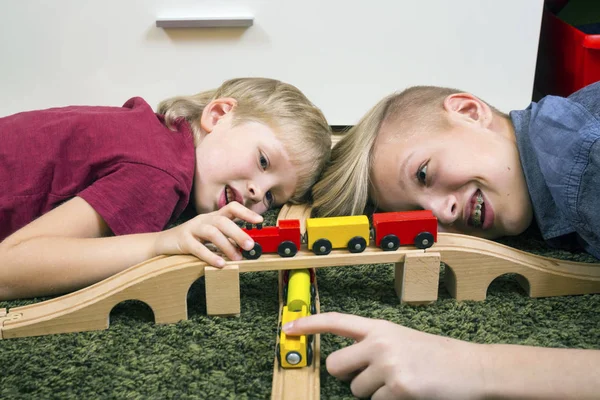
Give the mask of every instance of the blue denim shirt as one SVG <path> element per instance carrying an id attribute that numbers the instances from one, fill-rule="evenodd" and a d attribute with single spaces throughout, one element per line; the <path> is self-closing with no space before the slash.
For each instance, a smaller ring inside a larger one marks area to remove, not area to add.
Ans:
<path id="1" fill-rule="evenodd" d="M 543 237 L 549 244 L 558 247 L 571 247 L 575 242 L 597 258 L 600 258 L 600 140 L 600 81 L 582 89 L 567 98 L 548 96 L 537 103 L 532 103 L 526 110 L 512 111 L 510 114 L 515 130 L 522 165 L 533 206 L 534 214 Z"/>

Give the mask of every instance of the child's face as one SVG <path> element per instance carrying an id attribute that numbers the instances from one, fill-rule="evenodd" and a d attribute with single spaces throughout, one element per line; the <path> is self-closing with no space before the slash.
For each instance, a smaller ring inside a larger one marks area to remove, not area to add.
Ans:
<path id="1" fill-rule="evenodd" d="M 376 141 L 373 165 L 371 195 L 380 209 L 387 211 L 399 211 L 415 209 L 431 209 L 438 219 L 440 231 L 462 233 L 491 239 L 506 235 L 516 235 L 525 230 L 532 220 L 532 209 L 514 137 L 486 129 L 475 123 L 465 123 L 446 132 L 431 132 L 424 135 L 405 133 L 397 134 L 392 127 L 383 125 Z M 507 121 L 503 128 L 512 130 Z"/>
<path id="2" fill-rule="evenodd" d="M 204 135 L 196 150 L 196 168 L 194 182 L 195 205 L 198 213 L 208 213 L 219 209 L 232 201 L 236 201 L 258 213 L 263 213 L 272 207 L 281 205 L 288 201 L 294 193 L 297 181 L 296 172 L 281 142 L 277 139 L 273 130 L 266 125 L 256 122 L 248 122 L 232 126 L 232 113 L 227 113 L 214 120 L 214 124 L 202 124 Z"/>

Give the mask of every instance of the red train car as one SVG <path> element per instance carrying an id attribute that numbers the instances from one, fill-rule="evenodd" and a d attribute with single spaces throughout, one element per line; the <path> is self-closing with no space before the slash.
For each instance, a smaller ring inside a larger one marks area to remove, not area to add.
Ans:
<path id="1" fill-rule="evenodd" d="M 431 210 L 377 213 L 373 213 L 373 226 L 375 233 L 375 245 L 386 251 L 394 251 L 401 245 L 413 244 L 420 249 L 425 249 L 431 247 L 437 239 L 437 219 L 433 214 Z"/>
<path id="2" fill-rule="evenodd" d="M 258 259 L 264 253 L 277 253 L 282 257 L 293 257 L 297 252 L 300 247 L 301 242 L 300 221 L 296 219 L 292 220 L 283 220 L 279 221 L 278 226 L 270 227 L 262 227 L 262 225 L 258 225 L 254 228 L 250 225 L 242 229 L 251 236 L 255 243 L 254 248 L 248 251 L 242 249 L 242 255 L 248 259 Z"/>

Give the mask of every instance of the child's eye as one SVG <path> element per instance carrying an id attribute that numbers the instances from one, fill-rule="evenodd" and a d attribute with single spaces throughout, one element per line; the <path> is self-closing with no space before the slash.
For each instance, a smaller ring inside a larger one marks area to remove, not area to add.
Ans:
<path id="1" fill-rule="evenodd" d="M 421 184 L 425 185 L 427 181 L 427 168 L 428 164 L 427 163 L 418 168 L 416 175 L 417 179 Z"/>
<path id="2" fill-rule="evenodd" d="M 263 170 L 266 170 L 268 168 L 269 164 L 269 163 L 266 157 L 262 154 L 260 156 L 260 165 Z"/>
<path id="3" fill-rule="evenodd" d="M 274 197 L 271 192 L 272 191 L 268 191 L 265 196 L 265 199 L 267 203 L 267 207 L 270 209 L 273 206 L 274 202 Z"/>

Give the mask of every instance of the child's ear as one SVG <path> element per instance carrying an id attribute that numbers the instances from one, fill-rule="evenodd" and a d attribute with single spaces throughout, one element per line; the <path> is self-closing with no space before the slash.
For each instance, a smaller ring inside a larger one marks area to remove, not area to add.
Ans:
<path id="1" fill-rule="evenodd" d="M 205 133 L 210 133 L 223 117 L 225 117 L 228 113 L 232 111 L 237 104 L 236 100 L 232 98 L 220 98 L 213 100 L 204 107 L 201 117 L 200 126 Z"/>
<path id="2" fill-rule="evenodd" d="M 471 123 L 476 123 L 487 128 L 492 121 L 492 110 L 487 104 L 475 96 L 469 93 L 456 93 L 446 97 L 444 101 L 444 108 L 452 119 L 465 121 Z"/>

